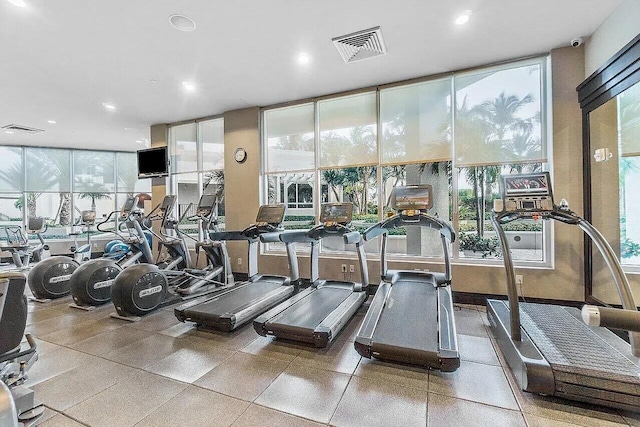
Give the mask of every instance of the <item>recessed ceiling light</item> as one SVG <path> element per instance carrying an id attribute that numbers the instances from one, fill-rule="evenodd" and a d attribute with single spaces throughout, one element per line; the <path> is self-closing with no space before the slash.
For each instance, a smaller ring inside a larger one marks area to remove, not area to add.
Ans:
<path id="1" fill-rule="evenodd" d="M 50 124 L 55 124 L 58 123 L 54 120 L 48 120 L 47 122 Z"/>
<path id="2" fill-rule="evenodd" d="M 12 134 L 15 132 L 7 130 L 4 132 L 7 134 Z"/>
<path id="3" fill-rule="evenodd" d="M 23 0 L 8 0 L 11 4 L 18 7 L 25 8 L 27 5 L 25 1 Z"/>
<path id="4" fill-rule="evenodd" d="M 190 92 L 194 92 L 196 89 L 195 84 L 191 82 L 185 81 L 184 82 L 183 80 L 182 85 L 185 91 Z"/>
<path id="5" fill-rule="evenodd" d="M 136 140 L 135 142 L 139 144 L 142 144 L 144 142 L 141 140 Z"/>
<path id="6" fill-rule="evenodd" d="M 110 111 L 115 111 L 116 109 L 115 105 L 108 103 L 104 103 L 102 104 L 104 108 Z"/>
<path id="7" fill-rule="evenodd" d="M 455 19 L 455 23 L 458 25 L 462 25 L 468 22 L 470 18 L 472 11 L 470 10 L 465 10 Z"/>
<path id="8" fill-rule="evenodd" d="M 302 52 L 298 55 L 297 60 L 300 65 L 307 65 L 310 61 L 310 57 L 306 52 Z"/>
<path id="9" fill-rule="evenodd" d="M 157 84 L 158 82 L 157 80 L 153 79 L 149 80 L 149 83 L 152 84 Z"/>
<path id="10" fill-rule="evenodd" d="M 196 25 L 194 21 L 190 18 L 184 15 L 174 14 L 169 17 L 169 21 L 172 26 L 178 30 L 188 32 L 196 30 Z"/>

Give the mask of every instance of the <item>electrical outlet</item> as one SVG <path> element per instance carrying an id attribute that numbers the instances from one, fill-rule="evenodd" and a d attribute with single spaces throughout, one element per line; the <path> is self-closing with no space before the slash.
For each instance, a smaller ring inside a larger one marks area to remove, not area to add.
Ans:
<path id="1" fill-rule="evenodd" d="M 522 286 L 523 284 L 523 275 L 516 275 L 515 277 L 515 281 L 517 286 Z"/>
<path id="2" fill-rule="evenodd" d="M 237 261 L 238 266 L 241 266 L 242 264 L 242 259 L 240 256 Z"/>
<path id="3" fill-rule="evenodd" d="M 347 266 L 346 264 L 342 264 L 341 266 L 341 270 L 343 273 L 347 272 Z"/>
<path id="4" fill-rule="evenodd" d="M 354 265 L 349 265 L 349 271 L 350 273 L 354 273 L 355 272 L 355 268 Z"/>

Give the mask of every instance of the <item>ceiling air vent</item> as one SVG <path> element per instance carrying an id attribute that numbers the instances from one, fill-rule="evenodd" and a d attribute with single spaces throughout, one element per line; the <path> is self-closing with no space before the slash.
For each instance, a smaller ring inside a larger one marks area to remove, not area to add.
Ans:
<path id="1" fill-rule="evenodd" d="M 350 34 L 334 38 L 332 40 L 343 60 L 348 63 L 386 54 L 386 49 L 380 27 L 376 27 L 360 31 Z"/>
<path id="2" fill-rule="evenodd" d="M 31 127 L 13 124 L 8 124 L 10 125 L 6 125 L 1 128 L 2 129 L 6 131 L 11 131 L 23 133 L 34 134 L 42 132 L 44 132 L 44 130 L 35 128 L 31 128 Z"/>

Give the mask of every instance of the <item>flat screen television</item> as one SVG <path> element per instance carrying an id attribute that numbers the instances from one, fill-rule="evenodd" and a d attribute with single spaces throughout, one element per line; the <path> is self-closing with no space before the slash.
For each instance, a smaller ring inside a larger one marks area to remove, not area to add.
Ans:
<path id="1" fill-rule="evenodd" d="M 168 166 L 169 164 L 167 154 L 167 147 L 159 147 L 157 148 L 146 149 L 137 151 L 138 171 L 138 178 L 140 179 L 144 178 L 161 177 L 168 176 Z"/>

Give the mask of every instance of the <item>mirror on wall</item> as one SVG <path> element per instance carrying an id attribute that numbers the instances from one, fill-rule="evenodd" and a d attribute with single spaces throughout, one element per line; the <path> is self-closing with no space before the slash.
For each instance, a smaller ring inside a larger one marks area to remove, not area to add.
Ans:
<path id="1" fill-rule="evenodd" d="M 640 82 L 632 86 L 589 113 L 592 224 L 601 231 L 618 256 L 630 280 L 634 286 L 634 293 L 640 296 Z M 598 250 L 593 246 L 592 272 L 593 270 L 592 296 L 606 303 L 619 304 L 620 299 L 609 272 Z"/>

